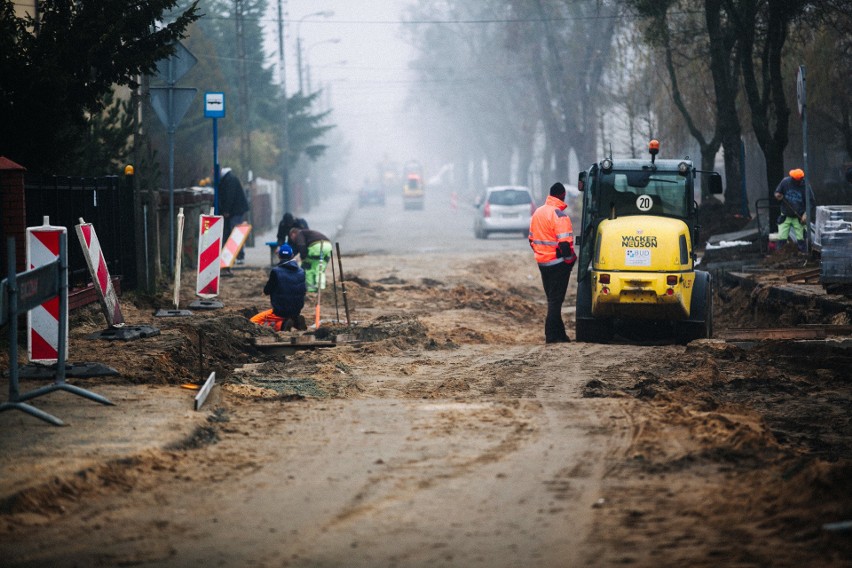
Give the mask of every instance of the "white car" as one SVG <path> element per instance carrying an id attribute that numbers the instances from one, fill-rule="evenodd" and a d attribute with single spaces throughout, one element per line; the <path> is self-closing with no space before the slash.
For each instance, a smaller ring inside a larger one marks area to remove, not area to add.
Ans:
<path id="1" fill-rule="evenodd" d="M 474 224 L 474 233 L 476 238 L 485 239 L 492 233 L 515 233 L 528 236 L 530 220 L 536 208 L 530 189 L 524 186 L 494 186 L 487 188 L 485 194 L 476 206 L 476 214 Z"/>

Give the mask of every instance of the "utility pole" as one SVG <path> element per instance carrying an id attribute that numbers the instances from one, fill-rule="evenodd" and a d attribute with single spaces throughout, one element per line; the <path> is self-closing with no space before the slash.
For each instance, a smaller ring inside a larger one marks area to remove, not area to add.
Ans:
<path id="1" fill-rule="evenodd" d="M 40 11 L 40 0 L 34 0 L 33 4 L 34 16 L 33 14 L 34 26 L 34 31 L 36 36 L 38 36 L 40 32 L 40 18 L 41 20 Z"/>
<path id="2" fill-rule="evenodd" d="M 300 31 L 301 22 L 313 17 L 320 17 L 327 18 L 333 16 L 334 12 L 330 10 L 323 10 L 308 14 L 299 19 L 295 24 L 296 46 L 296 50 L 298 78 L 299 93 L 304 93 L 302 53 L 302 43 Z"/>
<path id="3" fill-rule="evenodd" d="M 296 39 L 297 51 L 297 58 L 298 78 L 299 92 L 304 94 L 303 85 L 302 50 L 301 43 L 301 38 L 298 34 Z"/>
<path id="4" fill-rule="evenodd" d="M 808 161 L 808 132 L 807 109 L 806 82 L 806 74 L 805 65 L 800 65 L 797 77 L 797 91 L 798 107 L 802 121 L 803 149 L 803 169 L 805 173 L 804 183 L 805 203 L 805 214 L 807 218 L 804 229 L 804 237 L 806 245 L 806 249 L 810 251 L 811 244 L 809 233 L 809 225 L 812 220 L 811 215 L 810 188 L 809 182 L 810 178 L 810 173 Z"/>
<path id="5" fill-rule="evenodd" d="M 249 95 L 247 82 L 246 59 L 244 25 L 244 0 L 234 0 L 236 33 L 238 57 L 239 89 L 239 106 L 240 148 L 240 164 L 243 176 L 252 168 L 251 158 L 250 121 L 248 111 L 248 99 Z"/>
<path id="6" fill-rule="evenodd" d="M 288 115 L 288 106 L 286 86 L 286 76 L 284 42 L 284 31 L 283 8 L 284 0 L 277 0 L 278 20 L 278 36 L 279 68 L 282 97 L 282 182 L 283 212 L 290 211 L 289 194 L 289 152 Z"/>

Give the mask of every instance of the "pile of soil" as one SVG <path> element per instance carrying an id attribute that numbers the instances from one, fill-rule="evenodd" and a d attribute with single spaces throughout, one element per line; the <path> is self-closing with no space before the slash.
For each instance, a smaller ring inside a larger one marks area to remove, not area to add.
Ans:
<path id="1" fill-rule="evenodd" d="M 768 340 L 738 343 L 715 340 L 692 341 L 684 352 L 661 352 L 640 359 L 628 367 L 612 366 L 584 387 L 584 397 L 622 398 L 632 421 L 633 438 L 627 460 L 613 465 L 612 492 L 617 496 L 608 505 L 632 512 L 608 527 L 607 543 L 614 547 L 635 536 L 636 529 L 658 541 L 657 553 L 704 539 L 702 551 L 715 550 L 717 557 L 681 555 L 682 564 L 774 563 L 782 557 L 785 565 L 838 565 L 852 557 L 847 523 L 852 517 L 852 419 L 848 411 L 852 388 L 847 376 L 852 360 L 852 340 L 841 337 L 818 341 Z M 770 300 L 769 287 L 786 283 L 786 276 L 801 270 L 802 257 L 793 251 L 783 251 L 765 261 L 778 272 L 760 273 L 755 288 L 718 286 L 715 307 L 717 334 L 734 327 L 774 328 L 808 323 L 849 324 L 849 312 L 826 312 L 815 299 L 809 304 L 796 305 Z M 646 488 L 641 499 L 621 493 L 630 479 L 643 478 Z M 654 557 L 626 556 L 623 551 L 608 558 L 614 562 L 652 562 Z M 749 520 L 734 536 L 727 525 L 735 518 Z M 775 543 L 772 557 L 762 547 L 767 540 Z M 685 498 L 677 488 L 690 487 L 695 493 Z M 719 540 L 719 534 L 740 542 L 736 544 Z M 673 506 L 681 508 L 672 516 Z"/>
<path id="2" fill-rule="evenodd" d="M 659 532 L 660 546 L 701 535 L 727 535 L 730 518 L 750 519 L 751 531 L 739 533 L 740 545 L 720 542 L 704 543 L 724 553 L 724 564 L 775 562 L 766 556 L 757 535 L 778 542 L 774 558 L 785 558 L 785 565 L 830 565 L 852 556 L 848 532 L 830 529 L 832 523 L 848 521 L 852 515 L 852 425 L 847 404 L 852 398 L 852 386 L 845 377 L 852 360 L 852 340 L 828 342 L 777 341 L 763 342 L 749 349 L 710 339 L 691 343 L 685 353 L 645 359 L 628 368 L 610 368 L 602 379 L 589 382 L 583 391 L 586 397 L 623 397 L 631 401 L 634 435 L 628 460 L 617 465 L 615 479 L 646 478 L 646 494 L 672 495 L 678 488 L 667 480 L 706 477 L 717 482 L 698 485 L 699 491 L 686 500 L 678 498 L 678 514 L 671 516 L 672 499 L 619 499 L 620 506 L 636 513 L 611 535 L 612 543 L 628 538 L 641 519 L 644 529 Z M 708 558 L 689 558 L 687 563 L 706 562 Z"/>

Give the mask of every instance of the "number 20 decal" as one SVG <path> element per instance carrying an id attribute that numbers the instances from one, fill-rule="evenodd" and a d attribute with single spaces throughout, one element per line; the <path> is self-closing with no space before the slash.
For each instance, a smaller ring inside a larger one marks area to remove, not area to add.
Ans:
<path id="1" fill-rule="evenodd" d="M 653 204 L 652 198 L 647 195 L 640 195 L 637 199 L 636 203 L 636 207 L 641 211 L 648 211 L 652 208 Z"/>

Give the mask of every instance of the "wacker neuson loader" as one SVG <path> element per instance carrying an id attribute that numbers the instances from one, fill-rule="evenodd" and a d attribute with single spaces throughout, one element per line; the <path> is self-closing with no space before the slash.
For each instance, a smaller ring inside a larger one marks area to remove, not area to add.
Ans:
<path id="1" fill-rule="evenodd" d="M 576 340 L 588 342 L 608 342 L 622 327 L 640 335 L 643 329 L 672 334 L 681 343 L 712 336 L 712 281 L 709 273 L 696 270 L 695 244 L 698 240 L 697 209 L 694 194 L 695 176 L 705 174 L 710 194 L 723 192 L 719 173 L 696 170 L 690 160 L 656 159 L 660 143 L 653 139 L 649 146 L 650 160 L 606 158 L 580 174 L 578 186 L 583 196 L 581 227 L 575 227 L 575 249 L 578 253 L 576 323 Z"/>

